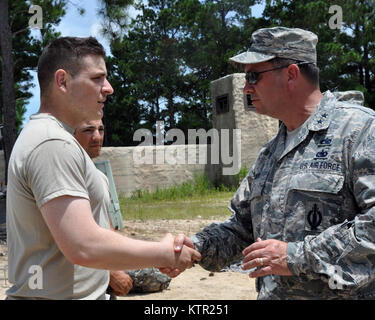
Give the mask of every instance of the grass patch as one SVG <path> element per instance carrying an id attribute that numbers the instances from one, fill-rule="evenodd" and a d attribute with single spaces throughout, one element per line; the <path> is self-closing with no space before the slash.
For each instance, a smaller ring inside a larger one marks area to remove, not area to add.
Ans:
<path id="1" fill-rule="evenodd" d="M 199 216 L 204 219 L 208 219 L 213 216 L 229 216 L 231 212 L 227 209 L 230 200 L 233 196 L 233 192 L 217 192 L 217 193 L 200 197 L 193 197 L 189 199 L 184 198 L 179 200 L 169 201 L 164 200 L 144 201 L 138 199 L 120 198 L 120 204 L 124 220 L 129 220 L 136 219 L 140 220 L 163 219 L 192 219 Z"/>
<path id="2" fill-rule="evenodd" d="M 142 202 L 165 201 L 179 201 L 182 199 L 190 199 L 195 197 L 199 197 L 212 195 L 224 192 L 231 192 L 235 191 L 234 188 L 230 188 L 223 185 L 218 187 L 214 187 L 207 177 L 208 176 L 202 175 L 196 175 L 193 181 L 185 182 L 179 185 L 174 186 L 166 188 L 158 188 L 153 192 L 140 190 L 135 190 L 129 200 L 142 200 Z"/>
<path id="3" fill-rule="evenodd" d="M 134 192 L 130 198 L 120 197 L 120 205 L 124 220 L 138 219 L 142 220 L 155 219 L 191 219 L 199 216 L 204 219 L 214 216 L 229 216 L 230 212 L 228 208 L 229 201 L 233 196 L 236 188 L 229 188 L 225 186 L 214 187 L 205 175 L 195 176 L 194 181 L 190 182 L 186 182 L 180 185 L 162 189 L 158 188 L 155 192 L 151 192 L 138 190 Z"/>

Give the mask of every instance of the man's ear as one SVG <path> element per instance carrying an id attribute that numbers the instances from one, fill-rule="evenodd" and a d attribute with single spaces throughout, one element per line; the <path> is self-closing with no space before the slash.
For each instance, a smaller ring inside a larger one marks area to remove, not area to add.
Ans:
<path id="1" fill-rule="evenodd" d="M 62 69 L 58 69 L 55 73 L 55 77 L 54 78 L 55 84 L 57 87 L 57 89 L 65 93 L 67 90 L 67 85 L 68 75 L 66 71 Z"/>
<path id="2" fill-rule="evenodd" d="M 292 64 L 288 66 L 287 70 L 287 74 L 288 86 L 290 90 L 291 90 L 295 89 L 297 80 L 300 75 L 300 71 L 297 65 L 293 64 Z"/>

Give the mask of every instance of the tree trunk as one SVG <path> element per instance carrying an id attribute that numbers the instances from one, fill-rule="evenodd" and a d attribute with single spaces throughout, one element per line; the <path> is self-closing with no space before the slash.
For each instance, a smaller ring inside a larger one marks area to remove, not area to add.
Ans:
<path id="1" fill-rule="evenodd" d="M 2 101 L 4 121 L 3 137 L 4 145 L 4 152 L 6 168 L 5 173 L 5 181 L 7 184 L 7 179 L 8 165 L 11 152 L 17 136 L 16 125 L 16 112 L 15 108 L 16 104 L 14 85 L 14 64 L 12 54 L 12 33 L 8 21 L 8 0 L 0 0 L 0 41 L 2 61 L 1 59 L 2 67 Z"/>
<path id="2" fill-rule="evenodd" d="M 168 110 L 170 118 L 170 128 L 175 128 L 175 111 L 175 107 L 172 90 L 174 89 L 171 86 L 168 93 Z"/>

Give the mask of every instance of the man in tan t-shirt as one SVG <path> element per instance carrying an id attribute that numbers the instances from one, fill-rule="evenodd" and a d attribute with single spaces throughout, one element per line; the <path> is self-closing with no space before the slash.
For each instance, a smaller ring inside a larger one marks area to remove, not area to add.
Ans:
<path id="1" fill-rule="evenodd" d="M 9 162 L 7 194 L 8 276 L 13 286 L 6 292 L 8 299 L 104 299 L 109 280 L 109 270 L 125 270 L 152 267 L 177 269 L 176 274 L 192 266 L 193 262 L 200 259 L 200 254 L 191 248 L 184 247 L 181 253 L 175 253 L 173 246 L 173 236 L 168 234 L 159 242 L 144 241 L 128 238 L 110 230 L 108 216 L 105 211 L 110 199 L 95 166 L 89 157 L 73 136 L 75 128 L 84 121 L 102 118 L 104 103 L 113 90 L 107 79 L 104 48 L 93 38 L 83 38 L 63 37 L 54 40 L 45 48 L 38 61 L 38 77 L 41 93 L 41 104 L 38 114 L 32 116 L 15 143 Z"/>

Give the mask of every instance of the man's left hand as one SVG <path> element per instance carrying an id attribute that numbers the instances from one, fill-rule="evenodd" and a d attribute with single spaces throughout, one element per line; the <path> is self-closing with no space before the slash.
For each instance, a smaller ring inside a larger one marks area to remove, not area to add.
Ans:
<path id="1" fill-rule="evenodd" d="M 130 290 L 131 290 L 133 286 L 133 282 L 131 278 L 128 274 L 123 271 L 110 271 L 110 280 L 109 284 L 112 289 L 113 289 L 113 293 L 117 296 L 122 296 L 128 294 Z"/>
<path id="2" fill-rule="evenodd" d="M 258 238 L 256 242 L 244 249 L 242 253 L 243 253 L 244 257 L 242 264 L 242 270 L 248 270 L 257 267 L 259 268 L 248 275 L 253 278 L 259 277 L 267 275 L 272 274 L 287 276 L 291 276 L 292 274 L 289 269 L 286 258 L 287 256 L 287 244 L 288 243 L 273 239 L 266 240 L 262 240 Z"/>

